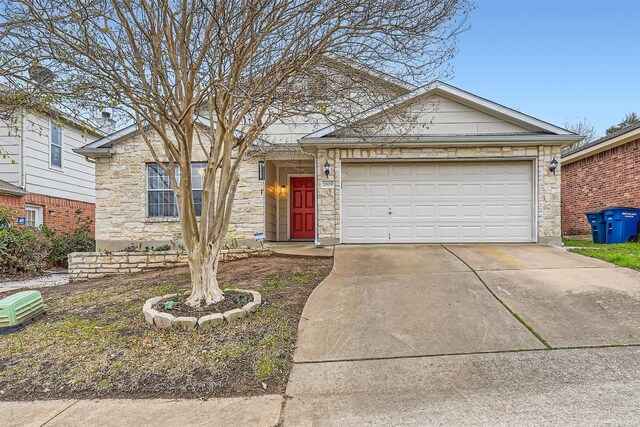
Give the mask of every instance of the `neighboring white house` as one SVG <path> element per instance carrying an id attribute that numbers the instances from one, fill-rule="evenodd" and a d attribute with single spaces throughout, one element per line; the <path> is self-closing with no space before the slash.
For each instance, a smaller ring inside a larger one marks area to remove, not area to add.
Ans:
<path id="1" fill-rule="evenodd" d="M 72 151 L 96 140 L 101 136 L 97 132 L 54 111 L 40 112 L 18 110 L 8 118 L 0 120 L 0 151 L 5 155 L 0 157 L 0 206 L 8 206 L 18 210 L 18 216 L 26 216 L 26 225 L 33 226 L 47 225 L 65 231 L 75 227 L 76 211 L 81 210 L 86 217 L 94 218 L 95 200 L 95 163 Z"/>
<path id="2" fill-rule="evenodd" d="M 438 81 L 418 89 L 380 79 L 379 85 L 393 85 L 400 96 L 357 116 L 341 127 L 305 122 L 282 123 L 267 130 L 263 136 L 274 143 L 274 148 L 266 153 L 253 153 L 242 166 L 228 237 L 250 245 L 256 232 L 263 232 L 270 241 L 307 240 L 322 244 L 358 243 L 443 242 L 560 242 L 560 169 L 551 170 L 554 159 L 559 161 L 561 147 L 577 142 L 581 137 L 566 130 Z M 150 246 L 179 241 L 180 235 L 173 195 L 138 131 L 133 127 L 99 140 L 76 151 L 96 159 L 96 236 L 98 249 L 117 249 L 132 243 Z M 197 192 L 199 162 L 205 157 L 194 153 L 192 172 Z"/>

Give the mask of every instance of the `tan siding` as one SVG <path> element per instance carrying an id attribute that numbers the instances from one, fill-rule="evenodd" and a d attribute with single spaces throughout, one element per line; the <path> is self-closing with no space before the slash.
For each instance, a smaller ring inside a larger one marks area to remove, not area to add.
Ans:
<path id="1" fill-rule="evenodd" d="M 472 135 L 500 133 L 524 133 L 531 132 L 526 129 L 499 118 L 443 97 L 434 95 L 420 99 L 413 103 L 386 113 L 375 116 L 356 128 L 341 131 L 340 135 L 346 135 L 362 133 L 366 134 L 387 135 Z"/>

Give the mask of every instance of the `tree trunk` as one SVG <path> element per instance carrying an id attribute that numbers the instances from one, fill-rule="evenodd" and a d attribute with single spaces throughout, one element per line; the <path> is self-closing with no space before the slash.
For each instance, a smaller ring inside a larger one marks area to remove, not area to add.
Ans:
<path id="1" fill-rule="evenodd" d="M 191 274 L 192 286 L 192 292 L 186 303 L 193 307 L 197 307 L 201 306 L 204 300 L 204 306 L 222 301 L 224 296 L 218 285 L 217 277 L 219 246 L 212 246 L 203 251 L 197 250 L 188 255 L 188 260 Z"/>

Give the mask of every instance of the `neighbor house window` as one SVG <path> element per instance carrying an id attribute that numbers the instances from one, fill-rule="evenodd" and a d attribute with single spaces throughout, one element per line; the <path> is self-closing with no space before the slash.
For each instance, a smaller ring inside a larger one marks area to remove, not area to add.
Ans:
<path id="1" fill-rule="evenodd" d="M 39 227 L 43 225 L 43 207 L 35 205 L 25 205 L 25 214 L 26 226 L 31 227 Z"/>
<path id="2" fill-rule="evenodd" d="M 172 188 L 169 176 L 156 164 L 147 164 L 148 193 L 148 217 L 178 217 L 178 209 L 175 196 Z M 202 206 L 202 194 L 204 178 L 204 171 L 206 167 L 206 163 L 192 163 L 191 170 L 192 188 L 196 215 L 200 217 Z M 179 183 L 180 178 L 178 166 L 176 164 L 176 177 Z"/>
<path id="3" fill-rule="evenodd" d="M 62 129 L 52 119 L 51 121 L 50 149 L 50 165 L 55 167 L 62 168 Z"/>

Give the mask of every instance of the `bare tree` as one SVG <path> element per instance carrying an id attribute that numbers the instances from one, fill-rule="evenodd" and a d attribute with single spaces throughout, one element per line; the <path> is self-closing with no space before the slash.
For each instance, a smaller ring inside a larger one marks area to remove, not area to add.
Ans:
<path id="1" fill-rule="evenodd" d="M 344 74 L 345 64 L 357 68 L 379 70 L 418 84 L 428 81 L 455 52 L 455 40 L 470 8 L 466 0 L 69 0 L 0 0 L 0 21 L 12 29 L 0 48 L 0 74 L 6 79 L 21 79 L 37 66 L 53 71 L 56 79 L 46 84 L 47 100 L 69 110 L 112 107 L 116 112 L 135 121 L 159 167 L 170 177 L 178 205 L 180 224 L 190 268 L 193 290 L 187 303 L 196 306 L 224 299 L 216 278 L 218 255 L 228 226 L 239 179 L 238 168 L 244 157 L 259 144 L 261 132 L 273 123 L 293 116 L 322 114 L 337 122 L 385 97 L 357 73 Z M 207 158 L 200 219 L 196 216 L 189 172 L 193 151 L 200 150 Z M 162 141 L 154 146 L 154 133 Z M 362 95 L 353 100 L 354 88 Z"/>
<path id="2" fill-rule="evenodd" d="M 597 131 L 596 127 L 589 123 L 586 118 L 584 118 L 576 122 L 571 122 L 565 121 L 564 126 L 566 129 L 578 135 L 583 136 L 583 139 L 577 144 L 585 144 L 590 142 L 596 138 Z"/>

